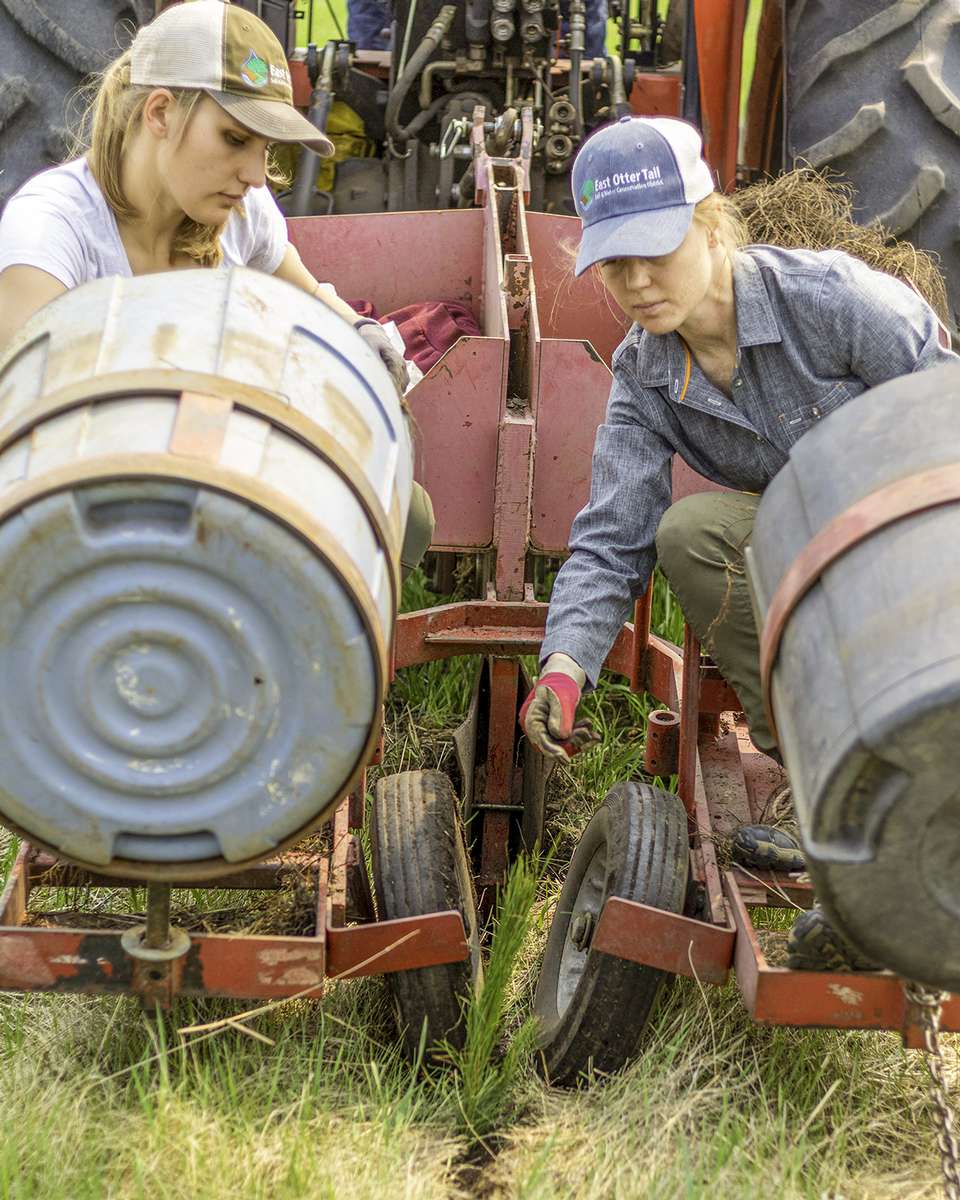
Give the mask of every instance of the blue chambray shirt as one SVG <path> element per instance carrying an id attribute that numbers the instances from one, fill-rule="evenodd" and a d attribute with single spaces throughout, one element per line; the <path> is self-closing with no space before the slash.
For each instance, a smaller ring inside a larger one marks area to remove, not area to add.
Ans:
<path id="1" fill-rule="evenodd" d="M 958 359 L 939 344 L 937 319 L 931 308 L 906 285 L 839 251 L 786 250 L 768 246 L 749 246 L 733 260 L 738 356 L 729 398 L 706 378 L 694 360 L 686 395 L 680 404 L 686 360 L 679 335 L 650 335 L 634 324 L 613 355 L 613 382 L 604 423 L 598 427 L 593 456 L 590 500 L 574 521 L 570 537 L 571 554 L 556 578 L 540 660 L 557 650 L 574 657 L 594 686 L 603 662 L 636 597 L 644 592 L 655 562 L 654 536 L 671 499 L 671 459 L 675 452 L 706 478 L 738 490 L 761 493 L 787 460 L 790 447 L 818 420 L 865 390 L 898 376 Z"/>

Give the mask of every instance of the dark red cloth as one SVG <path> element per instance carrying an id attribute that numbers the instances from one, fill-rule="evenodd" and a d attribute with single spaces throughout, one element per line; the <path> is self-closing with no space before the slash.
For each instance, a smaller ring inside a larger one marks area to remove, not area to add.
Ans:
<path id="1" fill-rule="evenodd" d="M 405 346 L 405 357 L 413 361 L 425 374 L 461 336 L 482 336 L 482 331 L 471 310 L 462 303 L 453 301 L 428 301 L 412 304 L 381 316 L 377 314 L 371 301 L 348 301 L 361 316 L 376 318 L 382 322 L 394 321 Z"/>
<path id="2" fill-rule="evenodd" d="M 406 347 L 406 357 L 412 359 L 425 374 L 461 336 L 481 336 L 481 329 L 469 308 L 459 302 L 447 301 L 434 301 L 409 305 L 386 315 L 380 320 L 395 322 Z"/>

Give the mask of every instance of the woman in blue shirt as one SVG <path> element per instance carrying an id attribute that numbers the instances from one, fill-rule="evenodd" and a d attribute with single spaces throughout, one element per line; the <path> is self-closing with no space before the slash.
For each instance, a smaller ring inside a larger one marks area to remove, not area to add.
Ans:
<path id="1" fill-rule="evenodd" d="M 573 523 L 570 553 L 554 584 L 542 653 L 542 674 L 523 706 L 521 722 L 530 741 L 547 756 L 565 758 L 593 740 L 589 726 L 575 719 L 582 688 L 595 685 L 602 664 L 636 597 L 642 595 L 657 560 L 678 596 L 688 620 L 741 699 L 755 745 L 779 760 L 776 742 L 764 716 L 759 673 L 759 642 L 742 560 L 761 494 L 804 432 L 838 406 L 880 382 L 957 358 L 941 344 L 941 325 L 931 308 L 906 285 L 838 251 L 819 252 L 744 245 L 745 236 L 731 201 L 715 191 L 697 131 L 680 120 L 624 118 L 596 133 L 580 151 L 573 170 L 574 198 L 584 227 L 575 272 L 595 266 L 611 296 L 634 324 L 613 356 L 613 384 L 604 423 L 596 431 L 590 500 Z M 697 493 L 671 505 L 671 463 L 674 454 L 729 491 Z"/>

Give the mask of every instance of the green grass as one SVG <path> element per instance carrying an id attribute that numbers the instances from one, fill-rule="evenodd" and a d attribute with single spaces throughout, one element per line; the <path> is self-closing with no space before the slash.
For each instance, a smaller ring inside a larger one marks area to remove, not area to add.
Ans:
<path id="1" fill-rule="evenodd" d="M 385 983 L 377 978 L 333 986 L 322 1001 L 278 1003 L 252 1024 L 271 1046 L 229 1029 L 183 1038 L 177 1029 L 239 1012 L 242 1004 L 184 1004 L 158 1023 L 125 997 L 0 996 L 0 1200 L 293 1200 L 496 1197 L 530 1200 L 613 1200 L 777 1196 L 787 1200 L 913 1200 L 940 1195 L 922 1061 L 901 1048 L 896 1035 L 761 1028 L 748 1020 L 734 986 L 706 990 L 679 980 L 653 1020 L 643 1054 L 624 1074 L 571 1094 L 543 1088 L 530 1063 L 528 1016 L 549 918 L 576 837 L 607 787 L 637 771 L 648 701 L 607 680 L 584 705 L 603 732 L 604 745 L 555 771 L 549 797 L 552 855 L 537 881 L 530 867 L 518 867 L 502 913 L 486 987 L 471 1005 L 469 1045 L 444 1069 L 413 1070 L 402 1060 Z M 444 761 L 446 736 L 462 717 L 473 679 L 470 665 L 453 663 L 401 673 L 391 696 L 392 764 Z M 660 588 L 654 613 L 676 629 L 676 611 Z M 408 606 L 432 599 L 418 576 L 405 590 Z M 957 1038 L 945 1038 L 949 1076 L 957 1078 Z M 139 898 L 118 891 L 114 907 L 136 907 Z"/>

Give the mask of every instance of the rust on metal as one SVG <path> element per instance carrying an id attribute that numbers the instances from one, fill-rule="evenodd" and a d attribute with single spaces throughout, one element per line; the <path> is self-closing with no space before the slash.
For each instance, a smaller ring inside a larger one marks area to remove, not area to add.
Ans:
<path id="1" fill-rule="evenodd" d="M 346 870 L 347 887 L 346 892 L 346 909 L 345 914 L 347 922 L 370 922 L 376 920 L 371 891 L 364 858 L 359 839 L 356 835 L 350 835 L 348 839 Z"/>
<path id="2" fill-rule="evenodd" d="M 349 804 L 345 801 L 338 805 L 333 818 L 332 827 L 333 844 L 330 856 L 330 869 L 327 884 L 328 912 L 328 922 L 331 927 L 340 927 L 346 923 L 348 862 L 352 837 L 349 832 Z"/>
<path id="3" fill-rule="evenodd" d="M 330 977 L 349 978 L 462 961 L 468 958 L 470 953 L 460 912 L 448 911 L 411 918 L 404 918 L 327 930 L 328 960 L 327 967 Z"/>
<path id="4" fill-rule="evenodd" d="M 647 673 L 647 665 L 648 649 L 651 631 L 651 622 L 653 587 L 653 577 L 652 574 L 643 596 L 635 602 L 633 626 L 633 651 L 630 672 L 628 677 L 631 690 L 635 692 L 643 691 Z"/>
<path id="5" fill-rule="evenodd" d="M 698 744 L 694 759 L 693 799 L 694 803 L 693 828 L 693 841 L 695 849 L 694 862 L 699 862 L 702 873 L 702 880 L 706 893 L 707 912 L 713 924 L 724 925 L 728 923 L 721 876 L 716 853 L 716 843 L 712 834 L 710 812 L 701 764 L 700 748 Z"/>
<path id="6" fill-rule="evenodd" d="M 171 995 L 215 996 L 245 999 L 288 997 L 308 989 L 320 995 L 326 970 L 332 976 L 354 976 L 409 969 L 466 959 L 469 955 L 460 913 L 450 912 L 326 931 L 330 961 L 325 958 L 325 938 L 194 934 L 188 954 L 174 963 L 166 980 L 139 980 L 134 976 L 138 965 L 122 948 L 120 931 L 91 931 L 34 927 L 0 930 L 0 990 L 98 992 L 133 992 L 139 986 L 163 984 L 160 999 Z"/>
<path id="7" fill-rule="evenodd" d="M 697 749 L 699 719 L 700 643 L 688 622 L 685 626 L 681 674 L 680 728 L 678 778 L 678 793 L 690 817 L 694 817 L 696 806 L 695 796 L 696 776 L 698 768 Z"/>
<path id="8" fill-rule="evenodd" d="M 732 925 L 714 925 L 617 897 L 609 897 L 605 904 L 591 942 L 591 948 L 645 965 L 713 984 L 724 985 L 733 959 L 735 931 Z"/>
<path id="9" fill-rule="evenodd" d="M 498 886 L 502 881 L 507 867 L 512 813 L 521 782 L 514 765 L 514 751 L 517 734 L 517 707 L 520 665 L 515 659 L 493 658 L 490 663 L 490 693 L 488 715 L 487 758 L 483 796 L 475 799 L 474 808 L 482 807 L 481 864 L 477 882 L 480 887 Z"/>
<path id="10" fill-rule="evenodd" d="M 811 881 L 774 872 L 743 868 L 735 865 L 730 869 L 747 907 L 780 907 L 800 909 L 810 908 L 814 902 L 814 890 Z"/>
<path id="11" fill-rule="evenodd" d="M 436 659 L 471 653 L 536 653 L 542 640 L 548 606 L 544 604 L 509 603 L 487 600 L 451 604 L 398 616 L 395 637 L 395 666 L 399 668 Z"/>
<path id="12" fill-rule="evenodd" d="M 797 971 L 768 965 L 759 943 L 735 878 L 729 872 L 723 879 L 737 932 L 735 958 L 737 984 L 751 1017 L 760 1023 L 791 1026 L 884 1029 L 902 1031 L 910 1045 L 920 1045 L 915 1018 L 910 1015 L 900 979 L 889 972 L 852 973 Z M 960 997 L 952 996 L 943 1007 L 943 1028 L 952 1031 L 960 1030 Z"/>
<path id="13" fill-rule="evenodd" d="M 679 73 L 653 72 L 636 72 L 629 100 L 631 108 L 635 114 L 647 117 L 656 116 L 677 117 L 681 115 L 681 82 Z"/>
<path id="14" fill-rule="evenodd" d="M 529 310 L 532 276 L 532 260 L 528 254 L 505 254 L 504 259 L 504 281 L 503 285 L 507 298 L 507 311 L 509 327 L 513 329 L 519 329 L 527 318 Z"/>
<path id="15" fill-rule="evenodd" d="M 7 927 L 21 926 L 25 919 L 30 888 L 30 882 L 27 868 L 32 848 L 29 844 L 24 843 L 18 853 L 0 899 L 0 926 Z"/>
<path id="16" fill-rule="evenodd" d="M 497 460 L 496 503 L 494 526 L 494 540 L 497 552 L 495 573 L 496 599 L 503 601 L 523 601 L 526 555 L 529 541 L 534 423 L 531 417 L 517 417 L 507 414 L 501 423 Z"/>
<path id="17" fill-rule="evenodd" d="M 767 611 L 761 636 L 760 663 L 764 702 L 770 729 L 776 734 L 771 693 L 771 681 L 782 635 L 795 608 L 828 567 L 853 547 L 895 522 L 939 506 L 960 501 L 960 463 L 951 463 L 901 478 L 869 494 L 832 519 L 810 540 L 785 573 L 778 586 Z"/>
<path id="18" fill-rule="evenodd" d="M 709 809 L 712 833 L 720 838 L 728 838 L 738 826 L 751 824 L 752 818 L 736 732 L 732 729 L 718 738 L 702 737 L 700 743 L 700 757 Z"/>
<path id="19" fill-rule="evenodd" d="M 643 760 L 645 773 L 664 778 L 676 774 L 678 769 L 680 717 L 670 709 L 655 709 L 648 714 Z"/>

